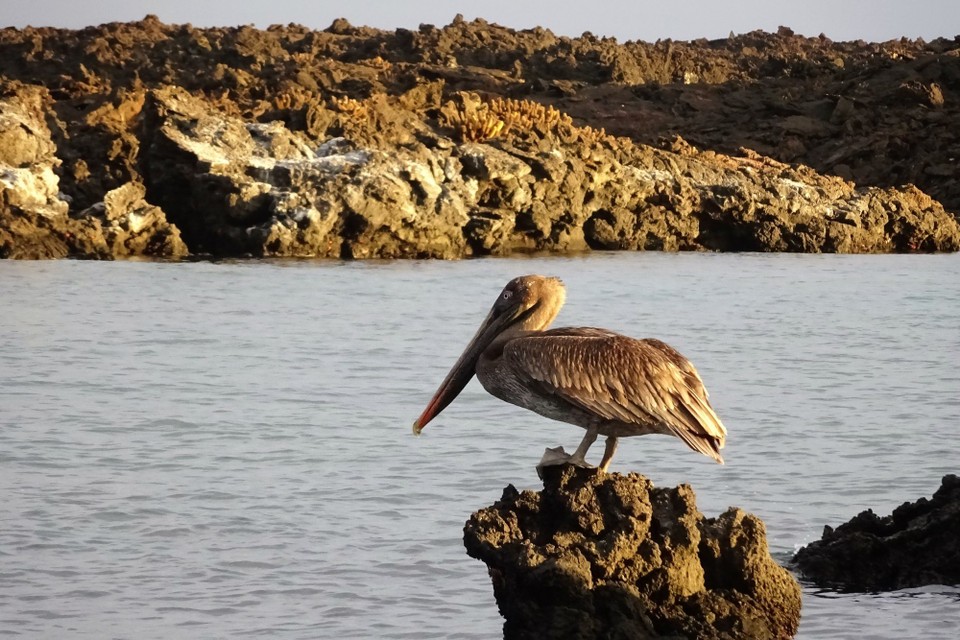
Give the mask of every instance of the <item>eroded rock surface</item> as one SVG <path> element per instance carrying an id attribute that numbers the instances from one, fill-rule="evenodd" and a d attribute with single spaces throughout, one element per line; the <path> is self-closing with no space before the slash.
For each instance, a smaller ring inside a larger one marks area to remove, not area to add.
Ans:
<path id="1" fill-rule="evenodd" d="M 960 585 L 960 477 L 947 474 L 931 499 L 921 498 L 915 502 L 905 502 L 888 516 L 880 517 L 868 509 L 835 529 L 826 525 L 822 538 L 799 550 L 793 560 L 805 577 L 822 586 L 853 591 L 882 591 L 937 584 Z"/>
<path id="2" fill-rule="evenodd" d="M 465 526 L 464 542 L 469 554 L 487 564 L 504 624 L 504 638 L 695 638 L 699 639 L 790 638 L 796 633 L 800 619 L 801 591 L 793 577 L 769 556 L 764 524 L 756 517 L 733 508 L 716 518 L 706 518 L 697 510 L 693 491 L 687 484 L 671 489 L 657 489 L 642 475 L 599 474 L 595 471 L 564 466 L 544 468 L 544 490 L 518 492 L 510 485 L 496 504 L 475 513 Z"/>
<path id="3" fill-rule="evenodd" d="M 107 255 L 111 257 L 133 257 L 138 256 L 176 258 L 187 256 L 189 251 L 176 226 L 169 223 L 163 210 L 145 200 L 146 190 L 142 183 L 130 182 L 106 193 L 104 200 L 82 211 L 76 216 L 79 222 L 90 227 L 89 233 L 74 237 L 77 246 L 85 240 L 91 241 L 91 246 L 85 248 L 83 255 Z"/>
<path id="4" fill-rule="evenodd" d="M 150 93 L 146 104 L 143 170 L 151 193 L 183 231 L 190 245 L 200 252 L 232 255 L 368 258 L 461 257 L 465 252 L 462 228 L 469 219 L 461 199 L 462 179 L 453 190 L 444 183 L 460 178 L 458 172 L 441 164 L 448 159 L 419 149 L 398 148 L 391 152 L 374 148 L 360 148 L 341 137 L 317 145 L 303 134 L 289 130 L 280 122 L 248 123 L 237 117 L 227 116 L 182 89 L 169 86 Z"/>
<path id="5" fill-rule="evenodd" d="M 187 255 L 188 250 L 175 227 L 169 224 L 163 211 L 145 201 L 145 188 L 139 183 L 129 182 L 102 195 L 104 200 L 82 210 L 71 210 L 71 200 L 60 191 L 60 178 L 56 172 L 62 164 L 47 121 L 51 96 L 43 87 L 18 87 L 0 101 L 0 257 L 33 259 L 71 256 L 97 258 L 144 256 L 175 258 Z"/>

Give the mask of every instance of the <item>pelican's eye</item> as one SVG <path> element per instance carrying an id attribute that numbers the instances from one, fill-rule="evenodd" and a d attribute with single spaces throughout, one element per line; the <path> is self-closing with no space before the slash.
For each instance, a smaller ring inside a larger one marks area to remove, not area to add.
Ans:
<path id="1" fill-rule="evenodd" d="M 502 298 L 504 301 L 508 300 L 512 297 L 513 293 L 513 291 L 509 290 L 504 290 L 502 294 Z"/>

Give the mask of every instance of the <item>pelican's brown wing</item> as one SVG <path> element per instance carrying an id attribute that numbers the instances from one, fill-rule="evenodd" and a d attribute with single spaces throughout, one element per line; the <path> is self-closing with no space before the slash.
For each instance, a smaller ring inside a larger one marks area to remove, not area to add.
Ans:
<path id="1" fill-rule="evenodd" d="M 667 344 L 653 339 L 638 340 L 600 329 L 586 328 L 561 328 L 510 340 L 505 347 L 502 357 L 508 359 L 510 366 L 536 381 L 541 388 L 605 420 L 641 425 L 661 425 L 685 441 L 692 448 L 723 463 L 719 450 L 724 446 L 726 430 L 711 406 L 700 376 L 689 361 Z"/>

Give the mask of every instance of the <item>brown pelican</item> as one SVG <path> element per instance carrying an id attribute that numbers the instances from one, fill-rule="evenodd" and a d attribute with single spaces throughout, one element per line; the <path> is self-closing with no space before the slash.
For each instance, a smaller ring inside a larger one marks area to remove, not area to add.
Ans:
<path id="1" fill-rule="evenodd" d="M 620 437 L 657 433 L 678 436 L 691 448 L 723 463 L 720 453 L 727 432 L 708 401 L 708 394 L 694 366 L 674 348 L 658 340 L 630 338 L 604 329 L 590 328 L 560 328 L 547 330 L 566 300 L 565 287 L 559 278 L 529 275 L 515 278 L 505 286 L 481 326 L 412 428 L 416 435 L 459 394 L 475 373 L 486 391 L 503 400 L 551 418 L 581 426 L 587 431 L 575 453 L 567 456 L 561 448 L 548 450 L 541 465 L 567 462 L 586 467 L 585 454 L 599 435 L 606 436 L 606 445 L 599 469 L 606 472 Z"/>

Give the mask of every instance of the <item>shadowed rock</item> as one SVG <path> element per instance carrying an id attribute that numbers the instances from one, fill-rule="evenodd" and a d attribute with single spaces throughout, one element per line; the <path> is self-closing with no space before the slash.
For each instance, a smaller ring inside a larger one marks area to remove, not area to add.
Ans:
<path id="1" fill-rule="evenodd" d="M 800 619 L 801 591 L 793 577 L 769 556 L 763 522 L 733 507 L 717 518 L 705 518 L 696 508 L 694 492 L 687 484 L 671 489 L 656 489 L 643 475 L 602 474 L 570 466 L 545 467 L 543 492 L 521 492 L 508 485 L 500 501 L 473 514 L 465 526 L 464 541 L 468 554 L 487 563 L 507 639 L 562 638 L 695 638 L 699 639 L 790 638 L 796 633 Z"/>
<path id="2" fill-rule="evenodd" d="M 932 499 L 921 498 L 915 502 L 901 504 L 890 516 L 879 517 L 870 510 L 865 511 L 835 529 L 825 525 L 822 538 L 799 550 L 793 560 L 805 577 L 822 586 L 854 591 L 880 591 L 939 584 L 960 584 L 960 477 L 947 474 Z"/>

